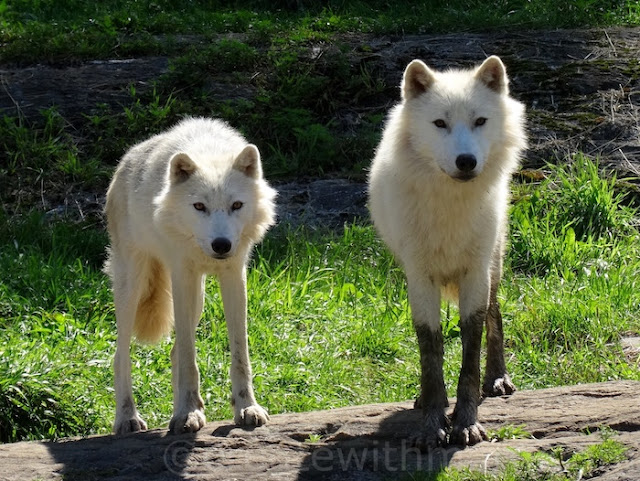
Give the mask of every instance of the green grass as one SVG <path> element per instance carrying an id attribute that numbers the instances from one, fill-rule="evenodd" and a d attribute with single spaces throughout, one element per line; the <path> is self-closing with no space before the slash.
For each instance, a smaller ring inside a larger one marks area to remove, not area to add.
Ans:
<path id="1" fill-rule="evenodd" d="M 257 248 L 249 275 L 250 344 L 258 399 L 272 413 L 313 410 L 372 402 L 398 401 L 414 398 L 418 391 L 419 360 L 407 302 L 404 276 L 370 226 L 353 225 L 340 233 L 294 230 L 280 226 Z M 593 164 L 580 157 L 564 168 L 549 166 L 542 183 L 514 186 L 517 193 L 511 215 L 511 240 L 500 297 L 504 316 L 508 368 L 520 389 L 619 379 L 640 379 L 640 369 L 626 360 L 619 343 L 622 335 L 640 332 L 640 234 L 635 211 L 626 205 L 629 199 L 618 192 L 616 179 L 601 177 Z M 114 409 L 111 366 L 115 340 L 115 321 L 108 280 L 100 270 L 107 241 L 101 225 L 48 220 L 41 215 L 3 217 L 0 228 L 0 338 L 0 440 L 10 441 L 109 431 Z M 212 278 L 208 283 L 205 311 L 196 341 L 207 415 L 210 420 L 231 418 L 228 344 L 219 293 Z M 135 394 L 142 414 L 151 426 L 166 426 L 171 415 L 170 342 L 133 348 Z M 446 340 L 445 378 L 450 395 L 454 395 L 461 355 L 457 309 L 443 304 L 443 328 Z M 498 438 L 526 436 L 526 426 L 495 433 Z"/>
<path id="2" fill-rule="evenodd" d="M 640 19 L 640 9 L 635 1 L 578 0 L 570 2 L 507 0 L 488 2 L 467 0 L 395 3 L 378 0 L 368 1 L 255 0 L 250 2 L 214 1 L 177 2 L 170 0 L 158 0 L 154 2 L 136 2 L 117 0 L 90 2 L 79 0 L 34 1 L 30 0 L 4 0 L 0 5 L 0 41 L 4 45 L 0 60 L 22 62 L 67 60 L 71 56 L 75 58 L 86 58 L 153 54 L 179 51 L 179 35 L 195 35 L 207 36 L 231 32 L 246 34 L 256 39 L 280 41 L 293 40 L 325 39 L 333 34 L 353 31 L 380 34 L 431 33 L 492 28 L 560 28 L 628 24 L 637 25 Z"/>
<path id="3" fill-rule="evenodd" d="M 541 451 L 531 452 L 519 452 L 518 460 L 506 462 L 502 468 L 496 472 L 483 472 L 468 468 L 453 468 L 449 467 L 437 473 L 415 473 L 406 477 L 406 481 L 556 481 L 577 480 L 591 478 L 596 470 L 618 463 L 627 459 L 626 452 L 629 448 L 615 439 L 616 433 L 611 430 L 605 429 L 601 434 L 602 441 L 591 445 L 581 451 L 572 453 L 564 453 L 560 448 L 549 453 Z"/>
<path id="4" fill-rule="evenodd" d="M 512 439 L 532 438 L 532 436 L 526 429 L 525 425 L 516 425 L 507 424 L 500 426 L 496 431 L 487 431 L 488 438 L 493 441 L 500 441 Z"/>
<path id="5" fill-rule="evenodd" d="M 541 387 L 540 380 L 526 374 L 530 368 L 535 371 L 543 370 L 560 384 L 576 382 L 573 371 L 580 364 L 599 368 L 585 370 L 579 381 L 584 382 L 630 376 L 637 379 L 637 367 L 620 365 L 616 360 L 622 354 L 616 343 L 623 332 L 637 332 L 638 324 L 633 318 L 637 312 L 640 299 L 638 292 L 638 221 L 635 210 L 625 207 L 625 196 L 616 190 L 616 177 L 600 177 L 596 164 L 578 155 L 566 168 L 551 167 L 550 176 L 535 190 L 523 193 L 512 209 L 511 243 L 504 284 L 504 311 L 512 318 L 510 341 L 519 351 L 514 361 L 522 372 L 520 386 Z"/>

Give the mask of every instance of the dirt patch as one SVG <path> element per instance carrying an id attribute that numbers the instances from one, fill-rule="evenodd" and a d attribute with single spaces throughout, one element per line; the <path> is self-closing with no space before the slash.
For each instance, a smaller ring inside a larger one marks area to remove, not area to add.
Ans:
<path id="1" fill-rule="evenodd" d="M 602 165 L 615 168 L 623 177 L 640 175 L 640 61 L 636 53 L 640 50 L 640 30 L 635 28 L 618 28 L 607 30 L 566 30 L 507 33 L 432 35 L 393 37 L 377 37 L 365 35 L 344 35 L 335 40 L 347 49 L 350 66 L 355 71 L 365 68 L 383 81 L 387 88 L 365 104 L 345 106 L 336 115 L 336 124 L 345 131 L 354 128 L 363 116 L 373 111 L 386 112 L 399 98 L 398 85 L 404 68 L 411 59 L 420 58 L 435 68 L 467 67 L 480 61 L 490 54 L 499 54 L 507 64 L 514 96 L 524 102 L 527 108 L 530 145 L 523 163 L 525 167 L 539 167 L 547 160 L 562 159 L 574 152 L 582 152 L 600 159 Z M 153 88 L 153 82 L 169 71 L 169 58 L 158 56 L 125 60 L 93 61 L 68 65 L 38 65 L 25 68 L 0 67 L 0 112 L 13 115 L 18 112 L 26 117 L 37 116 L 41 109 L 54 106 L 72 123 L 83 123 L 102 103 L 115 108 L 130 102 L 130 86 L 142 94 Z M 315 184 L 286 184 L 281 195 L 281 218 L 336 224 L 366 215 L 364 186 L 359 184 L 341 187 L 347 198 L 355 201 L 345 208 L 333 206 L 326 210 L 326 203 L 313 201 L 332 195 L 336 188 L 333 182 Z M 216 98 L 251 98 L 255 93 L 246 86 L 229 84 L 228 78 L 212 76 L 206 84 L 210 95 Z M 86 207 L 81 200 L 88 194 L 70 192 L 64 205 L 52 204 L 43 198 L 45 210 L 62 211 Z M 309 46 L 309 57 L 319 57 L 336 46 L 320 44 Z M 341 197 L 338 191 L 334 197 L 339 204 Z"/>
<path id="2" fill-rule="evenodd" d="M 413 409 L 412 402 L 359 406 L 319 412 L 275 415 L 267 426 L 253 429 L 235 427 L 227 421 L 210 423 L 195 435 L 172 436 L 163 428 L 123 437 L 95 436 L 84 439 L 69 439 L 58 442 L 24 442 L 0 446 L 0 479 L 9 481 L 31 479 L 98 480 L 181 479 L 220 480 L 224 479 L 263 480 L 373 481 L 393 479 L 409 472 L 438 470 L 445 466 L 468 467 L 476 470 L 499 471 L 507 460 L 517 459 L 518 452 L 551 451 L 560 446 L 568 455 L 602 441 L 597 431 L 606 426 L 620 432 L 614 438 L 628 447 L 625 461 L 598 470 L 594 479 L 615 481 L 636 480 L 640 468 L 640 383 L 628 381 L 516 392 L 512 397 L 486 399 L 479 408 L 479 419 L 487 429 L 496 430 L 505 425 L 521 426 L 532 435 L 528 438 L 496 442 L 485 442 L 463 450 L 453 447 L 421 454 L 406 441 L 420 423 L 421 412 Z"/>
<path id="3" fill-rule="evenodd" d="M 617 28 L 606 30 L 569 30 L 476 34 L 424 35 L 396 37 L 378 37 L 363 35 L 342 35 L 337 41 L 348 47 L 350 66 L 357 71 L 364 66 L 384 81 L 388 88 L 365 105 L 349 107 L 336 116 L 344 129 L 357 122 L 364 111 L 384 111 L 398 100 L 398 85 L 404 68 L 411 59 L 420 58 L 436 68 L 467 67 L 494 53 L 501 56 L 507 65 L 514 95 L 527 105 L 531 145 L 526 157 L 526 165 L 538 165 L 544 161 L 579 151 L 596 156 L 626 173 L 640 173 L 640 113 L 640 62 L 637 53 L 640 49 L 640 30 L 636 28 Z M 169 59 L 164 56 L 132 59 L 97 61 L 68 65 L 38 65 L 25 68 L 1 67 L 0 111 L 10 114 L 19 112 L 28 117 L 47 107 L 56 106 L 64 116 L 74 122 L 84 122 L 84 114 L 91 114 L 100 103 L 115 107 L 128 103 L 130 86 L 142 93 L 153 87 L 153 81 L 169 71 Z M 244 86 L 230 84 L 226 77 L 216 78 L 214 74 L 207 83 L 210 96 L 218 98 L 251 98 L 255 93 Z M 318 57 L 332 45 L 309 45 L 309 55 Z"/>
<path id="4" fill-rule="evenodd" d="M 621 339 L 621 343 L 624 353 L 628 360 L 630 364 L 640 363 L 640 336 L 631 336 L 629 337 L 625 337 Z"/>

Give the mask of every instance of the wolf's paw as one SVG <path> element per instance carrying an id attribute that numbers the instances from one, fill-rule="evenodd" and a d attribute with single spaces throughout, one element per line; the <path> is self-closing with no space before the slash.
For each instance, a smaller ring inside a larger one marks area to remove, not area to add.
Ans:
<path id="1" fill-rule="evenodd" d="M 464 447 L 475 445 L 483 440 L 487 440 L 487 435 L 485 429 L 477 422 L 467 426 L 454 425 L 450 435 L 449 443 L 452 445 L 456 445 Z"/>
<path id="2" fill-rule="evenodd" d="M 174 415 L 171 420 L 169 426 L 170 432 L 174 434 L 194 433 L 200 430 L 206 423 L 206 419 L 203 411 L 199 409 L 196 409 L 188 412 L 180 412 Z"/>
<path id="3" fill-rule="evenodd" d="M 444 410 L 435 410 L 425 414 L 424 421 L 421 432 L 410 437 L 410 443 L 422 451 L 428 451 L 443 446 L 447 446 L 447 434 L 450 424 L 449 418 L 445 415 Z"/>
<path id="4" fill-rule="evenodd" d="M 427 452 L 434 449 L 447 445 L 447 435 L 445 430 L 439 427 L 436 431 L 424 432 L 410 436 L 410 444 L 423 452 Z"/>
<path id="5" fill-rule="evenodd" d="M 145 421 L 141 418 L 137 412 L 132 415 L 132 416 L 121 419 L 117 419 L 114 423 L 113 429 L 114 433 L 118 435 L 122 435 L 134 432 L 147 430 L 147 425 Z"/>
<path id="6" fill-rule="evenodd" d="M 270 418 L 267 411 L 258 404 L 254 404 L 239 410 L 234 417 L 234 421 L 237 425 L 248 426 L 261 426 L 267 423 Z"/>
<path id="7" fill-rule="evenodd" d="M 498 377 L 494 379 L 485 379 L 483 386 L 483 395 L 487 397 L 495 397 L 500 396 L 509 395 L 513 394 L 516 390 L 515 386 L 512 382 L 508 374 L 504 373 L 503 377 Z"/>

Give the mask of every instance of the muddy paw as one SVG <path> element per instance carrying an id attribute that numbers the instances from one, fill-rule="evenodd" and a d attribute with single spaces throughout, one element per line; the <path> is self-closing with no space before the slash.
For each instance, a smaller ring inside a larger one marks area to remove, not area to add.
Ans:
<path id="1" fill-rule="evenodd" d="M 202 410 L 197 409 L 192 411 L 175 414 L 170 421 L 169 428 L 170 432 L 174 434 L 193 433 L 199 431 L 206 423 L 206 419 Z"/>
<path id="2" fill-rule="evenodd" d="M 447 439 L 446 430 L 440 428 L 435 431 L 416 434 L 410 437 L 410 444 L 423 452 L 426 452 L 447 445 Z"/>
<path id="3" fill-rule="evenodd" d="M 239 410 L 234 417 L 234 421 L 237 425 L 250 426 L 261 426 L 267 423 L 270 418 L 266 410 L 257 404 L 255 404 Z"/>
<path id="4" fill-rule="evenodd" d="M 464 447 L 475 445 L 483 440 L 487 440 L 487 435 L 484 429 L 478 422 L 468 426 L 460 426 L 454 425 L 454 426 L 450 435 L 449 443 L 452 445 L 456 445 Z"/>
<path id="5" fill-rule="evenodd" d="M 417 433 L 410 437 L 410 443 L 422 451 L 428 451 L 443 446 L 447 446 L 447 434 L 450 424 L 448 417 L 442 412 L 432 412 L 426 414 L 421 432 Z"/>
<path id="6" fill-rule="evenodd" d="M 487 397 L 495 397 L 500 396 L 509 395 L 513 394 L 516 390 L 515 386 L 512 382 L 508 374 L 505 373 L 502 377 L 500 377 L 493 379 L 485 379 L 483 387 L 483 395 Z"/>
<path id="7" fill-rule="evenodd" d="M 139 431 L 143 431 L 147 430 L 147 425 L 145 421 L 139 416 L 136 412 L 133 416 L 128 417 L 124 419 L 117 419 L 114 423 L 113 430 L 115 434 L 120 435 L 126 434 Z"/>

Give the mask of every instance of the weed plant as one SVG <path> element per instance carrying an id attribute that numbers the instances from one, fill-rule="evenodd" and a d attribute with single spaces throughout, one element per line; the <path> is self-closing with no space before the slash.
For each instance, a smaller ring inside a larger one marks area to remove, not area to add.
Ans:
<path id="1" fill-rule="evenodd" d="M 564 453 L 561 448 L 548 453 L 540 451 L 534 452 L 519 452 L 516 460 L 506 462 L 502 468 L 496 472 L 484 472 L 468 468 L 447 468 L 437 473 L 413 473 L 402 480 L 407 481 L 559 481 L 587 479 L 593 477 L 596 471 L 628 459 L 626 453 L 628 449 L 625 445 L 615 439 L 616 433 L 605 428 L 601 434 L 602 441 L 575 453 Z"/>
<path id="2" fill-rule="evenodd" d="M 341 233 L 293 229 L 281 224 L 256 250 L 248 276 L 250 345 L 258 400 L 273 413 L 322 409 L 362 403 L 407 400 L 418 395 L 419 361 L 402 272 L 369 225 L 348 225 Z M 627 206 L 614 177 L 599 176 L 595 164 L 580 156 L 562 167 L 549 166 L 543 182 L 517 186 L 511 213 L 511 234 L 500 298 L 503 308 L 508 369 L 520 389 L 621 379 L 640 379 L 640 367 L 625 358 L 620 345 L 621 336 L 640 333 L 640 237 L 635 210 Z M 109 431 L 114 414 L 112 360 L 115 349 L 115 320 L 108 280 L 101 270 L 107 238 L 100 226 L 51 219 L 39 214 L 0 218 L 0 387 L 0 433 L 2 442 Z M 214 278 L 207 282 L 206 306 L 197 337 L 198 360 L 208 419 L 231 418 L 228 344 L 220 296 Z M 135 346 L 132 350 L 135 393 L 142 414 L 152 427 L 166 426 L 171 415 L 170 340 L 155 346 Z M 443 330 L 446 340 L 445 377 L 449 395 L 454 395 L 461 357 L 457 310 L 454 305 L 442 304 Z M 521 436 L 527 431 L 525 427 L 495 434 L 499 437 Z"/>

